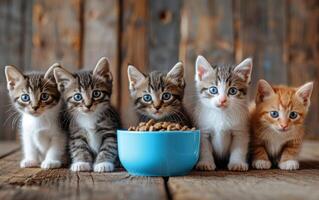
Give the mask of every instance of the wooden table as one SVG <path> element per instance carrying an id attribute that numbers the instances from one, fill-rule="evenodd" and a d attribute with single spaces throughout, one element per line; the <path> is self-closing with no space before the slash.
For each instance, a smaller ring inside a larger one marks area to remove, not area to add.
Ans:
<path id="1" fill-rule="evenodd" d="M 212 172 L 204 172 L 194 171 L 190 175 L 181 177 L 170 177 L 168 180 L 160 177 L 137 177 L 131 176 L 123 170 L 118 170 L 113 173 L 75 173 L 71 172 L 67 169 L 43 170 L 37 168 L 27 169 L 20 169 L 18 165 L 21 157 L 21 153 L 19 147 L 16 143 L 5 142 L 0 142 L 0 200 L 15 199 L 31 200 L 42 199 L 46 200 L 53 199 L 132 199 L 138 200 L 143 199 L 237 199 L 310 199 L 319 200 L 319 141 L 306 141 L 303 148 L 300 158 L 301 162 L 301 170 L 291 172 L 283 171 L 276 169 L 261 171 L 253 170 L 243 173 L 220 170 Z"/>

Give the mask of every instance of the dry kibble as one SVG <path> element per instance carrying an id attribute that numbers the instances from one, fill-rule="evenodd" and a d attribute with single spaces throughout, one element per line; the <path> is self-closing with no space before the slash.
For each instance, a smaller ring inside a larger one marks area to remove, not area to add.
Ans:
<path id="1" fill-rule="evenodd" d="M 188 131 L 192 130 L 193 131 L 197 129 L 194 127 L 191 128 L 186 126 L 182 126 L 182 125 L 178 123 L 168 122 L 154 122 L 156 121 L 152 119 L 147 122 L 140 122 L 136 127 L 134 126 L 129 127 L 128 131 L 177 131 L 179 130 L 184 131 Z"/>

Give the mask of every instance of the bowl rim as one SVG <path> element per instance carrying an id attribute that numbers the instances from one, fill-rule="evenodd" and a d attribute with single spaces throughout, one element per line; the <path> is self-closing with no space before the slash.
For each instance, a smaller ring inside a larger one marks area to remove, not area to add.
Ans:
<path id="1" fill-rule="evenodd" d="M 117 133 L 121 134 L 125 134 L 142 135 L 151 135 L 149 134 L 156 135 L 161 135 L 178 134 L 182 134 L 180 133 L 189 134 L 200 134 L 200 129 L 192 130 L 183 131 L 179 130 L 167 131 L 129 131 L 126 129 L 117 129 Z"/>

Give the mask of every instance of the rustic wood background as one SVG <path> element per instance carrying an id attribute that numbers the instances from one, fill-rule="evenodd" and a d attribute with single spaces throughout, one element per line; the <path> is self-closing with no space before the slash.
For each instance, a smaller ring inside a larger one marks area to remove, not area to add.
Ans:
<path id="1" fill-rule="evenodd" d="M 197 55 L 202 54 L 212 62 L 237 62 L 250 55 L 254 60 L 253 81 L 250 95 L 253 96 L 257 80 L 263 78 L 275 84 L 287 84 L 298 86 L 307 81 L 316 80 L 311 109 L 307 122 L 307 128 L 308 134 L 319 134 L 319 104 L 319 80 L 319 0 L 311 0 L 176 0 L 0 0 L 0 64 L 1 68 L 0 79 L 0 139 L 16 139 L 16 126 L 12 125 L 8 102 L 3 67 L 8 64 L 15 65 L 24 70 L 32 70 L 45 69 L 53 63 L 58 61 L 70 70 L 91 69 L 101 56 L 107 56 L 112 64 L 112 72 L 115 78 L 114 87 L 113 102 L 119 109 L 126 125 L 133 120 L 133 114 L 129 111 L 128 84 L 126 71 L 128 63 L 133 64 L 144 71 L 159 70 L 169 70 L 179 59 L 185 63 L 188 87 L 191 87 L 194 74 L 194 63 Z"/>

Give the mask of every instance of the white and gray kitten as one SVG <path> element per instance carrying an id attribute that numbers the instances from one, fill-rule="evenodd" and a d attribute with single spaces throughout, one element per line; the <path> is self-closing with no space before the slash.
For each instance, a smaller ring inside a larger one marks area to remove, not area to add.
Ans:
<path id="1" fill-rule="evenodd" d="M 200 170 L 213 170 L 216 168 L 215 161 L 226 161 L 229 170 L 240 171 L 248 171 L 247 156 L 249 137 L 248 116 L 247 95 L 247 91 L 250 80 L 252 69 L 252 61 L 249 57 L 236 66 L 225 65 L 221 66 L 211 66 L 203 56 L 198 56 L 196 63 L 196 73 L 195 77 L 197 97 L 195 112 L 197 124 L 201 131 L 201 142 L 200 159 L 197 164 L 196 168 Z"/>
<path id="2" fill-rule="evenodd" d="M 62 129 L 60 121 L 62 104 L 60 98 L 60 94 L 58 91 L 52 72 L 54 68 L 58 68 L 59 64 L 53 64 L 45 74 L 37 73 L 23 74 L 16 68 L 12 66 L 6 66 L 5 71 L 7 82 L 7 88 L 12 102 L 16 109 L 21 115 L 21 135 L 23 147 L 23 159 L 20 164 L 20 167 L 24 168 L 29 167 L 40 167 L 45 169 L 58 168 L 63 164 L 66 148 L 66 134 Z"/>

